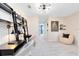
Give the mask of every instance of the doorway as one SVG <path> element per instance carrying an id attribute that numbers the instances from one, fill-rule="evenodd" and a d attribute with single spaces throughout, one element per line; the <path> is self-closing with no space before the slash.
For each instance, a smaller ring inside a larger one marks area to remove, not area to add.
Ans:
<path id="1" fill-rule="evenodd" d="M 39 34 L 40 38 L 46 39 L 47 37 L 47 17 L 43 16 L 40 16 L 39 21 Z"/>

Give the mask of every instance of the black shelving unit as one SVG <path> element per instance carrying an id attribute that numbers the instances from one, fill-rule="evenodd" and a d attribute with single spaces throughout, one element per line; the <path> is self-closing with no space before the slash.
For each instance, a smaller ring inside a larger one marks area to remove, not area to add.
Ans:
<path id="1" fill-rule="evenodd" d="M 9 44 L 7 43 L 0 45 L 0 55 L 14 55 L 16 51 L 17 52 L 26 42 L 27 44 L 27 37 L 29 41 L 29 38 L 32 36 L 30 35 L 29 35 L 28 31 L 27 20 L 23 17 L 22 17 L 17 13 L 14 11 L 14 9 L 7 4 L 5 3 L 0 3 L 0 8 L 11 14 L 13 19 L 14 30 L 15 34 L 14 32 L 16 38 L 15 41 L 10 42 L 15 44 Z M 18 24 L 17 20 L 20 20 L 21 22 L 22 27 L 24 31 L 23 36 L 24 34 L 24 40 L 20 40 L 19 37 L 18 28 Z M 11 48 L 13 45 L 14 47 L 11 49 Z M 26 23 L 26 25 L 23 24 Z M 5 21 L 5 20 L 4 19 L 4 21 Z M 26 32 L 27 32 L 27 33 L 26 34 Z"/>

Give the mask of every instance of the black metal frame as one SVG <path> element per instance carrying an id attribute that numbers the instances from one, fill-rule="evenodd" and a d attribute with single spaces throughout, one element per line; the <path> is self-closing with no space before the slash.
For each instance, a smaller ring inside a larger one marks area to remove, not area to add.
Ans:
<path id="1" fill-rule="evenodd" d="M 7 7 L 5 3 L 0 3 L 0 8 L 1 8 L 7 12 L 11 14 L 12 11 L 11 8 Z"/>
<path id="2" fill-rule="evenodd" d="M 24 32 L 24 39 L 26 42 L 26 31 L 24 26 L 23 26 Z M 24 25 L 24 18 L 22 16 L 22 24 Z"/>
<path id="3" fill-rule="evenodd" d="M 16 12 L 13 11 L 12 14 L 13 19 L 14 29 L 16 37 L 16 41 L 19 41 L 19 37 L 17 24 L 16 16 Z"/>
<path id="4" fill-rule="evenodd" d="M 0 3 L 0 8 L 11 14 L 12 14 L 13 21 L 15 34 L 16 34 L 16 41 L 20 41 L 19 40 L 18 28 L 17 23 L 17 19 L 22 20 L 22 21 L 24 25 L 24 21 L 26 21 L 26 27 L 27 29 L 26 31 L 24 26 L 23 25 L 24 33 L 24 39 L 26 40 L 27 37 L 26 36 L 28 35 L 28 31 L 27 20 L 26 20 L 13 10 L 13 8 L 11 8 L 8 4 L 4 3 Z M 26 33 L 27 30 L 27 34 Z M 17 15 L 17 16 L 16 17 L 16 15 Z"/>

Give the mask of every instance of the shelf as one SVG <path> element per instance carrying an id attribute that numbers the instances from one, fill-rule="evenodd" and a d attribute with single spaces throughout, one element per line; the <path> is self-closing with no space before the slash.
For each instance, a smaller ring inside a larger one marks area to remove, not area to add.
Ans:
<path id="1" fill-rule="evenodd" d="M 0 19 L 0 23 L 1 22 L 13 23 L 13 22 L 2 19 Z"/>
<path id="2" fill-rule="evenodd" d="M 21 40 L 18 41 L 12 41 L 12 43 L 14 42 L 14 44 L 11 44 L 6 43 L 2 45 L 0 45 L 0 54 L 1 56 L 10 55 L 14 55 L 25 43 L 25 41 Z"/>

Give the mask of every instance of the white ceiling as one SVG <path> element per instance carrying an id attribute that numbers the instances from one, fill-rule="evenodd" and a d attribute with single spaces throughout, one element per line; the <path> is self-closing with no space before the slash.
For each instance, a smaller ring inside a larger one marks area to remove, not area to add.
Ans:
<path id="1" fill-rule="evenodd" d="M 54 6 L 53 6 L 51 11 L 47 14 L 45 15 L 50 16 L 62 17 L 66 16 L 71 15 L 71 14 L 79 11 L 79 3 L 55 3 Z M 40 11 L 38 14 L 35 7 L 33 6 L 36 4 L 32 3 L 21 3 L 17 4 L 19 3 L 15 3 L 13 4 L 9 3 L 10 6 L 14 8 L 14 10 L 18 12 L 18 13 L 23 15 L 24 16 L 35 16 L 40 15 Z M 28 8 L 28 5 L 31 5 L 31 8 Z"/>

